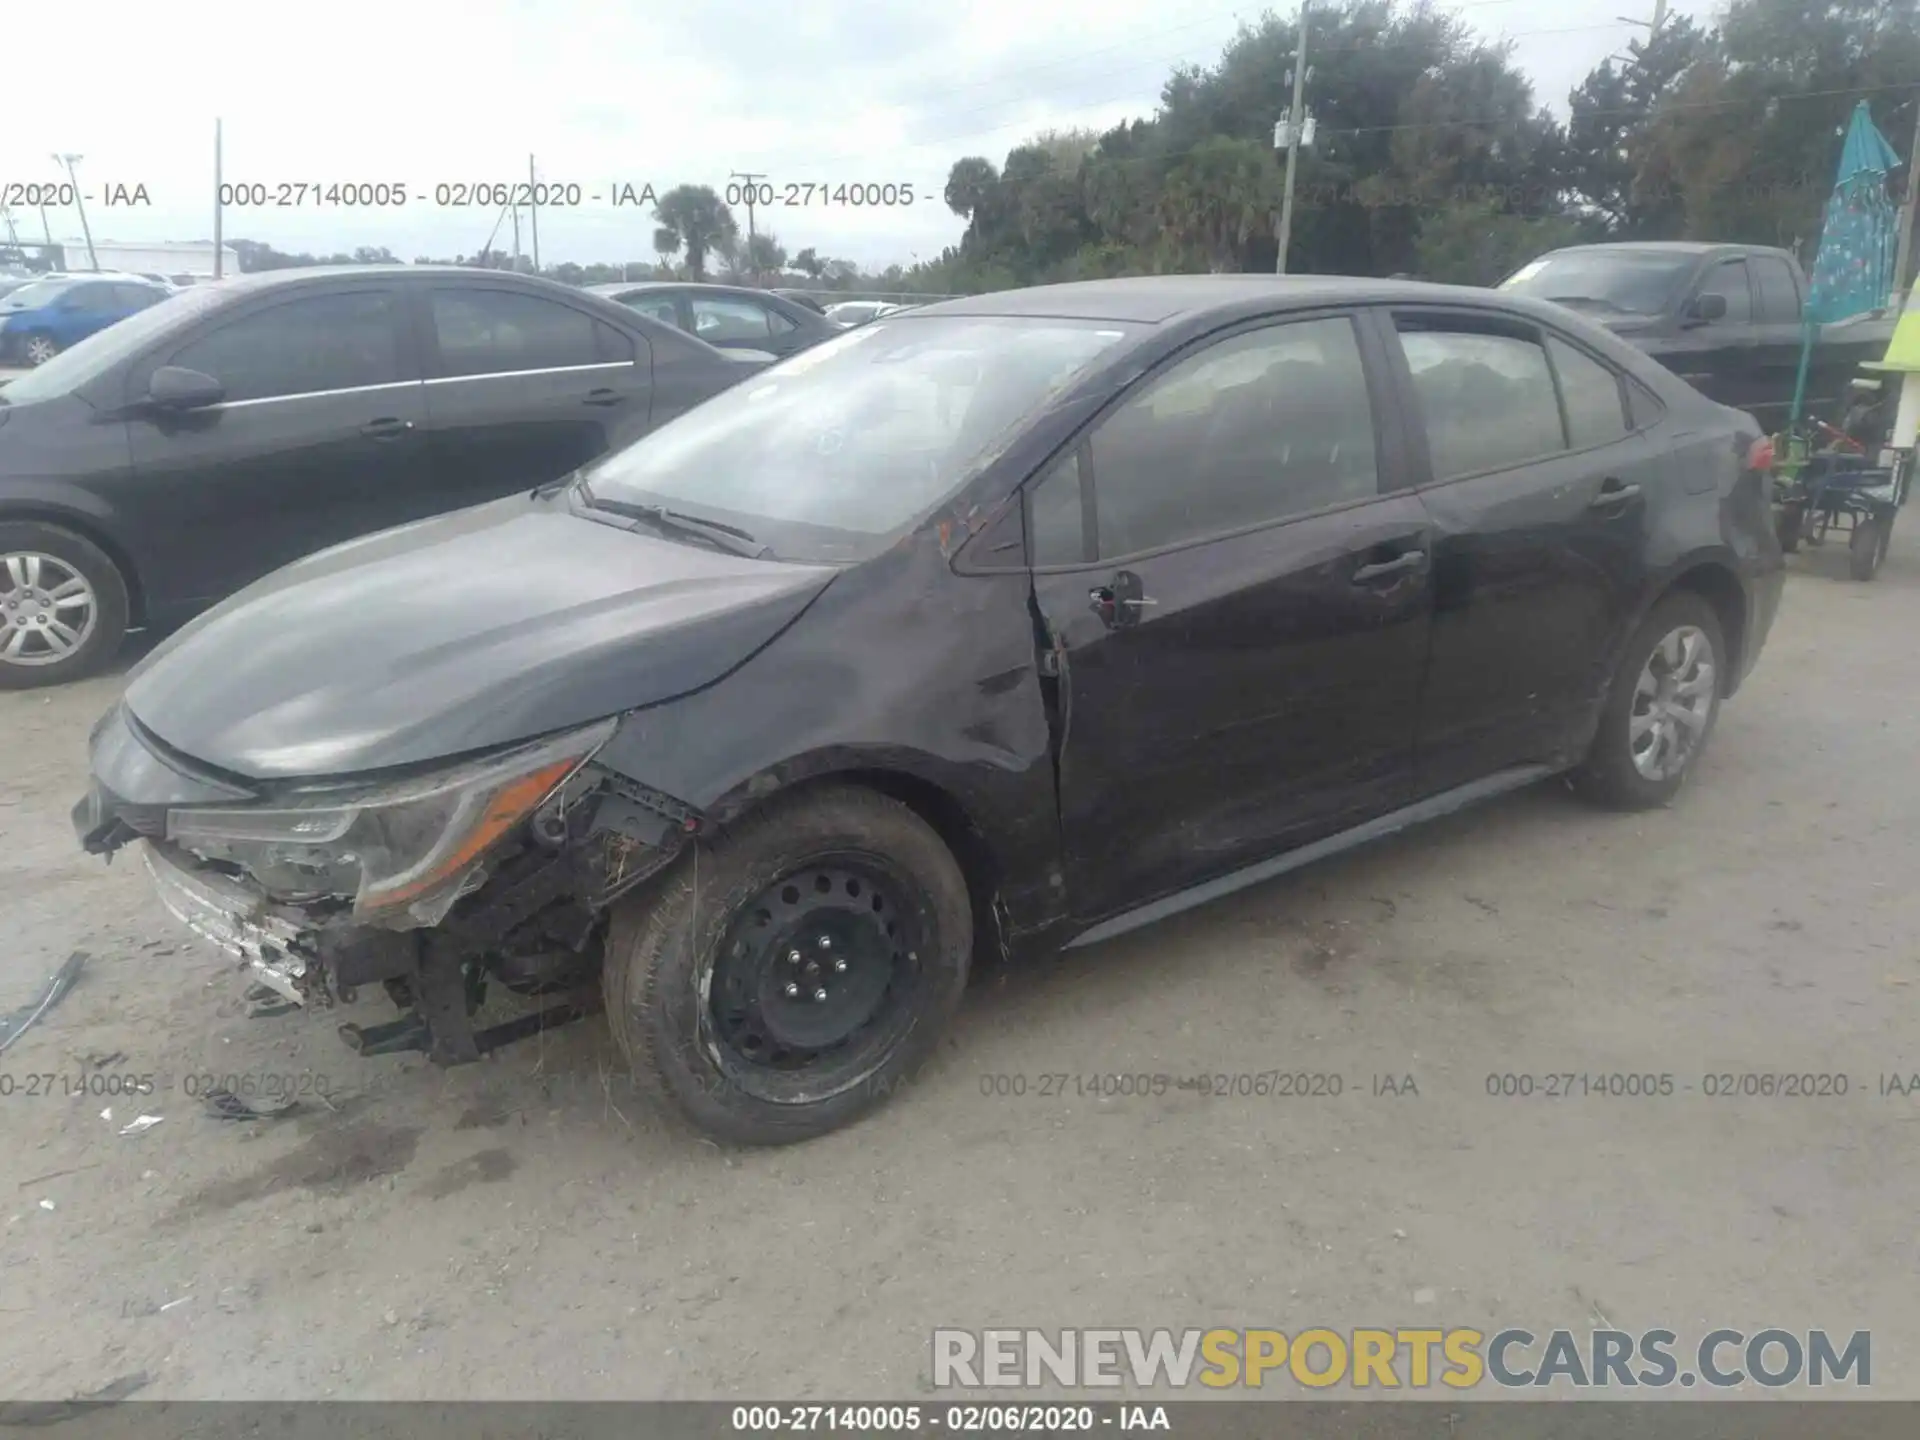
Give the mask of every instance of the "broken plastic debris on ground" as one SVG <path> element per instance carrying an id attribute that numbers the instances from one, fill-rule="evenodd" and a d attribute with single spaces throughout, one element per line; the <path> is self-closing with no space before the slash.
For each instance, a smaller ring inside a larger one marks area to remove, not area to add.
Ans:
<path id="1" fill-rule="evenodd" d="M 15 1041 L 48 1012 L 73 988 L 88 958 L 86 952 L 76 950 L 52 976 L 38 999 L 0 1019 L 0 1053 L 4 1053 Z"/>

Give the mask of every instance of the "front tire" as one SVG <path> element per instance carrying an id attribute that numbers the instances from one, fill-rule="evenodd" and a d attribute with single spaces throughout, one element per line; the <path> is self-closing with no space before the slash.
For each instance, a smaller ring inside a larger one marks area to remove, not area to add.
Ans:
<path id="1" fill-rule="evenodd" d="M 745 1146 L 793 1143 L 840 1129 L 912 1081 L 962 1000 L 973 944 L 971 899 L 961 869 L 939 835 L 908 806 L 864 788 L 831 784 L 781 797 L 714 839 L 699 841 L 654 886 L 614 907 L 602 976 L 610 1024 L 638 1085 L 666 1100 L 704 1134 Z"/>
<path id="2" fill-rule="evenodd" d="M 1677 794 L 1703 751 L 1717 719 L 1721 695 L 1730 672 L 1722 628 L 1715 610 L 1703 597 L 1684 591 L 1670 594 L 1657 603 L 1630 640 L 1609 691 L 1589 754 L 1572 776 L 1576 789 L 1593 801 L 1616 809 L 1639 810 L 1665 805 Z"/>
<path id="3" fill-rule="evenodd" d="M 28 336 L 24 346 L 24 355 L 30 367 L 37 367 L 48 362 L 60 353 L 61 347 L 51 335 L 41 332 L 37 332 Z"/>
<path id="4" fill-rule="evenodd" d="M 94 673 L 116 655 L 129 623 L 128 584 L 113 561 L 92 542 L 75 532 L 36 521 L 0 522 L 0 689 L 26 689 L 65 683 Z"/>

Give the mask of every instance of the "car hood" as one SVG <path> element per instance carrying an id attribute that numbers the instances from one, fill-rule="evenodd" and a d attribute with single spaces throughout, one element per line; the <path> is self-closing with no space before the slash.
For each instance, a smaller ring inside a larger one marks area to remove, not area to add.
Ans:
<path id="1" fill-rule="evenodd" d="M 276 572 L 203 616 L 150 654 L 130 676 L 126 706 L 147 730 L 186 756 L 238 776 L 262 780 L 345 775 L 423 763 L 525 739 L 675 697 L 719 680 L 793 622 L 838 571 L 734 556 L 574 514 L 563 498 L 516 497 L 336 546 Z"/>

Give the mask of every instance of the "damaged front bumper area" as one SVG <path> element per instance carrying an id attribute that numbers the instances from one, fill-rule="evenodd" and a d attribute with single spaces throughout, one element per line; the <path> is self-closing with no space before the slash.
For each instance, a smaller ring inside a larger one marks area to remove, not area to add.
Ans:
<path id="1" fill-rule="evenodd" d="M 308 916 L 291 907 L 275 905 L 263 891 L 248 882 L 193 867 L 191 857 L 162 841 L 140 841 L 142 861 L 163 905 L 178 920 L 207 942 L 243 962 L 255 980 L 297 1004 L 331 1004 L 318 947 L 320 931 Z"/>
<path id="2" fill-rule="evenodd" d="M 595 1008 L 604 910 L 671 862 L 701 826 L 701 817 L 677 802 L 591 763 L 615 725 L 613 721 L 419 774 L 358 784 L 261 787 L 206 771 L 172 752 L 120 708 L 93 732 L 93 784 L 72 815 L 83 848 L 109 857 L 133 843 L 165 907 L 193 932 L 238 960 L 255 982 L 287 1001 L 317 1009 L 354 1001 L 361 986 L 380 984 L 404 1013 L 388 1025 L 341 1025 L 342 1037 L 363 1054 L 422 1049 L 439 1063 L 456 1063 Z M 560 1007 L 480 1033 L 470 1024 L 492 981 L 524 996 L 568 995 Z"/>

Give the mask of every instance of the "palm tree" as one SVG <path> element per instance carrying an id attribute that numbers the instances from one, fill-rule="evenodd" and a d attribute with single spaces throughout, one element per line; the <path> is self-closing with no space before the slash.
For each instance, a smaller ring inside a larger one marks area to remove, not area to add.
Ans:
<path id="1" fill-rule="evenodd" d="M 1195 146 L 1168 174 L 1157 206 L 1162 224 L 1182 247 L 1203 254 L 1212 273 L 1236 271 L 1244 260 L 1244 249 L 1252 237 L 1268 226 L 1276 197 L 1276 169 L 1270 152 L 1257 142 L 1215 135 Z"/>
<path id="2" fill-rule="evenodd" d="M 744 253 L 747 268 L 755 280 L 767 273 L 779 274 L 785 268 L 787 261 L 787 251 L 769 231 L 752 235 Z"/>
<path id="3" fill-rule="evenodd" d="M 711 187 L 683 184 L 661 195 L 652 215 L 658 226 L 654 240 L 662 254 L 671 255 L 684 249 L 688 272 L 696 281 L 705 279 L 707 257 L 716 250 L 723 250 L 737 239 L 738 227 L 730 210 Z"/>

